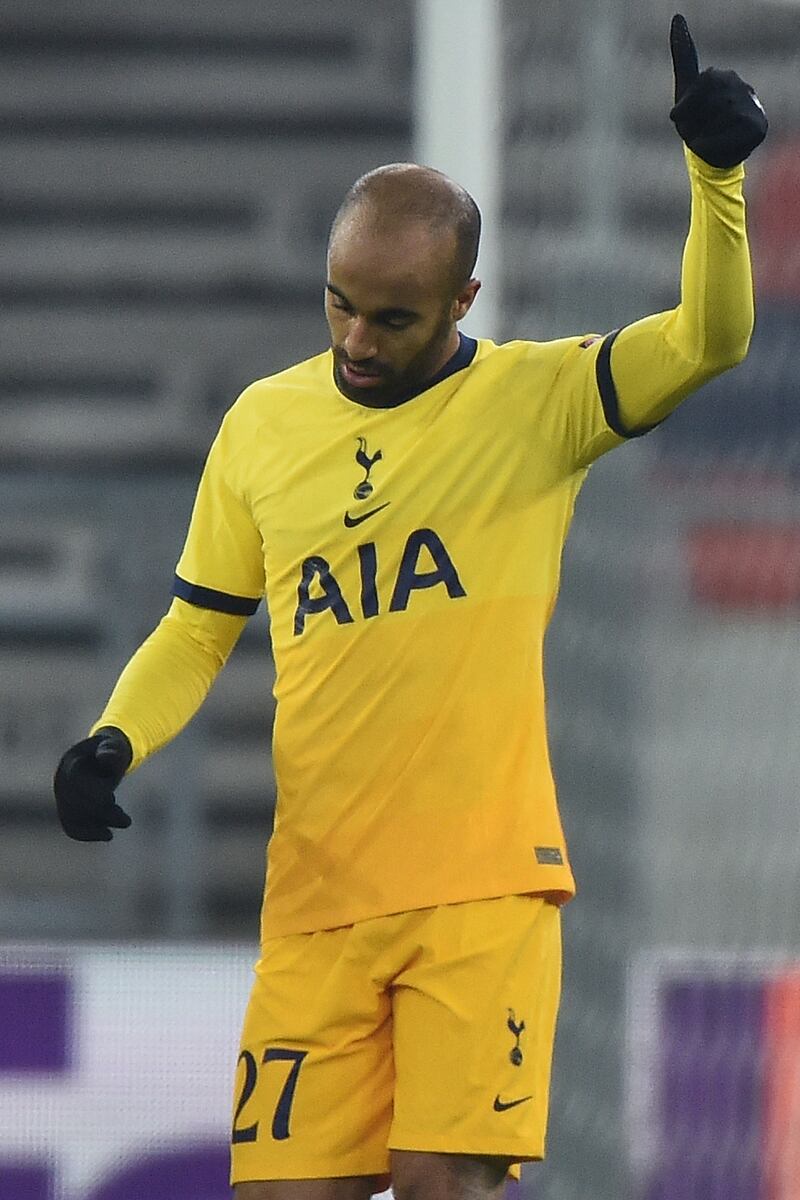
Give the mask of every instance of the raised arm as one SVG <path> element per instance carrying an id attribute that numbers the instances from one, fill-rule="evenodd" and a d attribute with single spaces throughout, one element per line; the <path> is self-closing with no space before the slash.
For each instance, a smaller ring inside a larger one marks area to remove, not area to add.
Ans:
<path id="1" fill-rule="evenodd" d="M 700 72 L 695 47 L 683 16 L 674 16 L 671 29 L 671 48 L 675 78 L 675 104 L 670 115 L 685 143 L 692 202 L 690 227 L 683 258 L 680 304 L 674 310 L 650 316 L 623 329 L 608 346 L 608 364 L 618 403 L 620 432 L 631 434 L 658 423 L 698 386 L 742 360 L 747 351 L 753 324 L 753 293 L 742 184 L 744 174 L 743 161 L 764 138 L 768 126 L 764 111 L 752 88 L 732 72 L 711 68 Z"/>

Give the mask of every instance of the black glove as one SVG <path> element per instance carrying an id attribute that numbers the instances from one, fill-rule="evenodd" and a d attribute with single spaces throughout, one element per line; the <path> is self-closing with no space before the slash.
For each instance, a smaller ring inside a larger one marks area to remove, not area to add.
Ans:
<path id="1" fill-rule="evenodd" d="M 68 749 L 61 759 L 54 777 L 54 788 L 58 815 L 66 835 L 78 841 L 111 841 L 111 828 L 123 829 L 131 825 L 131 819 L 115 802 L 114 791 L 124 776 L 133 756 L 132 747 L 126 735 L 116 727 L 106 727 Z"/>
<path id="2" fill-rule="evenodd" d="M 675 104 L 669 115 L 682 139 L 696 155 L 712 167 L 729 168 L 739 164 L 764 140 L 768 127 L 766 114 L 753 88 L 732 71 L 709 68 L 700 73 L 696 48 L 684 17 L 677 13 L 671 22 L 670 43 L 675 79 Z"/>

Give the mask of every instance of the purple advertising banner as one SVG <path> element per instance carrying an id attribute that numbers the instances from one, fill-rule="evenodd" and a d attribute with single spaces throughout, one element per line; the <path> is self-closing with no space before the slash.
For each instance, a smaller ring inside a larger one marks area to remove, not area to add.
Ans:
<path id="1" fill-rule="evenodd" d="M 68 1070 L 70 1046 L 70 1022 L 72 995 L 69 975 L 53 971 L 42 973 L 0 970 L 0 1073 L 34 1072 L 57 1073 Z"/>
<path id="2" fill-rule="evenodd" d="M 630 978 L 627 1055 L 628 1141 L 638 1200 L 800 1200 L 799 1152 L 800 1075 L 800 973 L 796 961 L 765 952 L 717 953 L 704 956 L 676 950 L 643 954 Z"/>
<path id="3" fill-rule="evenodd" d="M 758 980 L 677 980 L 665 985 L 662 996 L 661 1106 L 663 1141 L 661 1169 L 650 1200 L 761 1200 L 760 1149 L 761 1076 L 759 1039 L 763 1010 L 763 986 Z"/>
<path id="4" fill-rule="evenodd" d="M 227 1200 L 232 1089 L 239 1035 L 255 954 L 253 947 L 8 947 L 0 947 L 0 1197 L 6 1200 Z"/>

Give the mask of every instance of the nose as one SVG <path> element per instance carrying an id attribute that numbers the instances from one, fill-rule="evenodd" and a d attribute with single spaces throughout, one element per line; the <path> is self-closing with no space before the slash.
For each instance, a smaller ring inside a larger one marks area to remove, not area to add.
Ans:
<path id="1" fill-rule="evenodd" d="M 377 356 L 377 346 L 374 334 L 366 320 L 361 316 L 353 316 L 349 321 L 346 335 L 343 343 L 343 347 L 348 357 L 355 362 L 371 359 Z"/>

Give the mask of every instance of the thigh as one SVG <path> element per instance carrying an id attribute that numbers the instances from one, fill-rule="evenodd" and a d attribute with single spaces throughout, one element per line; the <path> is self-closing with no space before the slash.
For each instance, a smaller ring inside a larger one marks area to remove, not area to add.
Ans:
<path id="1" fill-rule="evenodd" d="M 391 1154 L 392 1183 L 395 1200 L 499 1200 L 503 1196 L 511 1163 L 506 1158 L 494 1156 L 474 1156 L 416 1151 L 393 1150 Z"/>
<path id="2" fill-rule="evenodd" d="M 391 1118 L 394 1078 L 389 997 L 371 975 L 368 950 L 358 944 L 359 930 L 355 927 L 275 939 L 264 944 L 244 1022 L 235 1089 L 231 1183 L 260 1185 L 267 1181 L 341 1181 L 348 1177 L 377 1176 L 388 1172 L 387 1136 Z M 252 1200 L 265 1193 L 251 1190 Z M 308 1200 L 324 1200 L 329 1192 Z"/>
<path id="3" fill-rule="evenodd" d="M 329 1179 L 253 1181 L 234 1185 L 234 1200 L 368 1200 L 372 1193 L 379 1188 L 378 1180 L 363 1176 Z"/>
<path id="4" fill-rule="evenodd" d="M 516 1163 L 544 1156 L 552 1055 L 561 979 L 560 913 L 557 907 L 540 896 L 513 896 L 443 907 L 432 911 L 427 928 L 418 930 L 420 950 L 410 967 L 395 980 L 394 997 L 395 1109 L 389 1140 L 391 1149 L 507 1159 Z"/>

